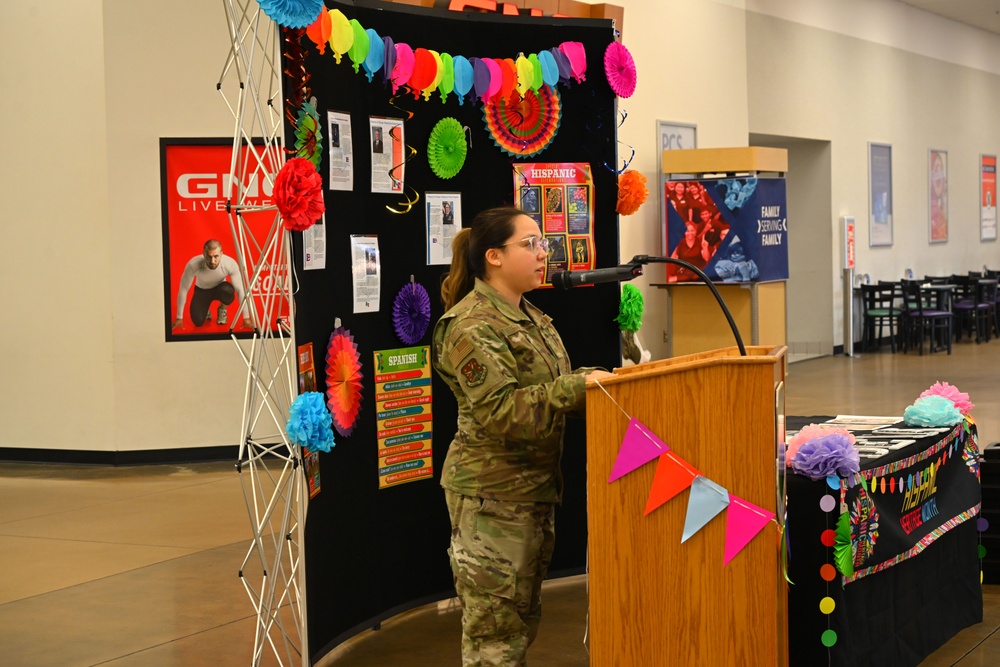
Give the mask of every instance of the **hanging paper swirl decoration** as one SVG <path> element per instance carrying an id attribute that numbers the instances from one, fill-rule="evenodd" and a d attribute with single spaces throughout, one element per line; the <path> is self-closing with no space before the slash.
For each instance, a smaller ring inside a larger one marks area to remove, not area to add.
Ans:
<path id="1" fill-rule="evenodd" d="M 287 28 L 304 28 L 313 23 L 324 8 L 324 0 L 258 0 L 260 6 L 264 13 L 278 24 Z"/>
<path id="2" fill-rule="evenodd" d="M 414 345 L 418 343 L 427 331 L 431 317 L 431 307 L 429 295 L 423 286 L 416 282 L 412 282 L 405 285 L 396 296 L 393 306 L 393 322 L 397 336 L 405 345 Z"/>
<path id="3" fill-rule="evenodd" d="M 348 436 L 353 432 L 361 406 L 362 376 L 357 344 L 348 330 L 338 326 L 331 334 L 327 350 L 326 361 L 327 405 L 332 416 L 334 428 L 342 436 Z"/>
<path id="4" fill-rule="evenodd" d="M 449 117 L 439 121 L 432 130 L 428 141 L 427 156 L 431 168 L 435 175 L 442 179 L 451 179 L 462 169 L 467 153 L 467 146 L 464 128 L 456 119 Z"/>
<path id="5" fill-rule="evenodd" d="M 561 98 L 557 89 L 547 86 L 541 86 L 537 92 L 529 88 L 522 99 L 517 102 L 499 97 L 487 100 L 484 106 L 484 121 L 496 145 L 504 152 L 514 157 L 534 157 L 547 148 L 556 136 L 561 122 L 562 110 Z"/>

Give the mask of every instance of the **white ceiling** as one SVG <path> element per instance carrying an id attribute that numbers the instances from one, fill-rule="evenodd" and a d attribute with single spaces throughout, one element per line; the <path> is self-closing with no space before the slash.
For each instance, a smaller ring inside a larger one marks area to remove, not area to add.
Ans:
<path id="1" fill-rule="evenodd" d="M 941 16 L 995 33 L 1000 35 L 1000 0 L 899 0 L 903 3 Z"/>

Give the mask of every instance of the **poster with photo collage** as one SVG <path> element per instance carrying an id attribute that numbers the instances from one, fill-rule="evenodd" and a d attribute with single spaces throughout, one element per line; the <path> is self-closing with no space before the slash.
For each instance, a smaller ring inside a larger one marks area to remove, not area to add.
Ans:
<path id="1" fill-rule="evenodd" d="M 527 163 L 514 165 L 515 205 L 523 210 L 537 222 L 541 233 L 548 241 L 546 276 L 542 286 L 551 286 L 549 275 L 556 271 L 580 271 L 593 269 L 596 263 L 593 232 L 594 188 L 590 165 L 586 163 Z"/>

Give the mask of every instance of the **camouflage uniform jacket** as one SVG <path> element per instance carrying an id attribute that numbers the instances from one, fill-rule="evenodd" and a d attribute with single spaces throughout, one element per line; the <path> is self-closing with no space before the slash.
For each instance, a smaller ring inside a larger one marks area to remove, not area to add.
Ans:
<path id="1" fill-rule="evenodd" d="M 441 486 L 459 494 L 509 501 L 560 502 L 562 491 L 560 464 L 566 413 L 583 410 L 585 402 L 585 373 L 592 369 L 571 370 L 569 357 L 549 317 L 522 298 L 522 309 L 515 308 L 493 288 L 477 278 L 474 289 L 440 319 L 433 333 L 433 366 L 455 394 L 458 404 L 457 432 L 445 459 Z"/>

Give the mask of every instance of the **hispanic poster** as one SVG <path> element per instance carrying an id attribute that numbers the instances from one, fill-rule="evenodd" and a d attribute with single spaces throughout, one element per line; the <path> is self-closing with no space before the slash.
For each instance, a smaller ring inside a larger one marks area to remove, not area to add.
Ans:
<path id="1" fill-rule="evenodd" d="M 929 155 L 929 243 L 943 243 L 948 241 L 948 185 L 947 152 L 930 149 Z"/>
<path id="2" fill-rule="evenodd" d="M 462 228 L 461 193 L 455 192 L 425 192 L 427 265 L 450 265 L 452 258 L 452 239 Z"/>
<path id="3" fill-rule="evenodd" d="M 243 278 L 227 207 L 236 194 L 236 186 L 229 177 L 233 151 L 231 139 L 160 139 L 165 335 L 167 341 L 229 339 L 231 334 L 241 339 L 253 336 L 252 320 L 242 305 L 248 286 Z M 250 155 L 253 147 L 244 146 L 239 160 L 244 164 L 263 164 L 244 186 L 244 206 L 273 207 L 271 186 L 264 169 L 272 172 L 269 153 L 257 151 L 257 156 Z M 241 216 L 245 233 L 254 238 L 244 246 L 249 273 L 260 264 L 261 253 L 278 213 L 273 209 L 245 211 Z M 283 304 L 283 300 L 275 295 L 288 266 L 273 265 L 260 268 L 258 279 L 249 288 L 256 312 L 264 312 L 264 298 Z M 288 317 L 286 305 L 273 321 Z"/>
<path id="4" fill-rule="evenodd" d="M 312 342 L 298 346 L 299 394 L 316 391 L 315 367 Z M 305 469 L 310 498 L 316 497 L 321 491 L 319 456 L 318 452 L 311 452 L 306 448 L 302 447 L 303 463 Z"/>
<path id="5" fill-rule="evenodd" d="M 991 241 L 997 239 L 997 186 L 996 175 L 997 157 L 993 155 L 980 155 L 981 168 L 980 235 L 981 241 Z"/>
<path id="6" fill-rule="evenodd" d="M 892 150 L 890 145 L 885 144 L 869 143 L 869 246 L 891 246 L 893 242 L 893 206 L 892 183 Z"/>
<path id="7" fill-rule="evenodd" d="M 568 270 L 578 271 L 594 269 L 596 262 L 594 247 L 594 188 L 590 165 L 586 163 L 526 163 L 514 165 L 515 206 L 523 210 L 538 223 L 541 233 L 548 241 L 548 258 L 544 285 L 551 285 L 549 277 L 553 272 Z"/>
<path id="8" fill-rule="evenodd" d="M 379 311 L 380 295 L 380 258 L 377 235 L 351 235 L 350 240 L 353 281 L 353 292 L 354 313 L 375 312 Z"/>
<path id="9" fill-rule="evenodd" d="M 685 261 L 701 270 L 714 282 L 746 282 L 788 280 L 788 229 L 785 182 L 782 178 L 743 177 L 718 179 L 666 181 L 664 194 L 667 207 L 665 255 Z M 683 267 L 667 264 L 666 281 L 670 283 L 699 281 L 697 274 Z"/>
<path id="10" fill-rule="evenodd" d="M 354 171 L 353 146 L 350 119 L 350 115 L 343 112 L 327 111 L 328 125 L 327 129 L 329 162 L 329 190 L 352 191 L 354 186 Z"/>
<path id="11" fill-rule="evenodd" d="M 432 393 L 429 346 L 417 346 L 374 352 L 379 489 L 431 477 L 433 472 L 432 449 Z"/>
<path id="12" fill-rule="evenodd" d="M 369 117 L 371 140 L 371 193 L 402 193 L 404 189 L 404 127 L 402 119 L 379 117 Z"/>

